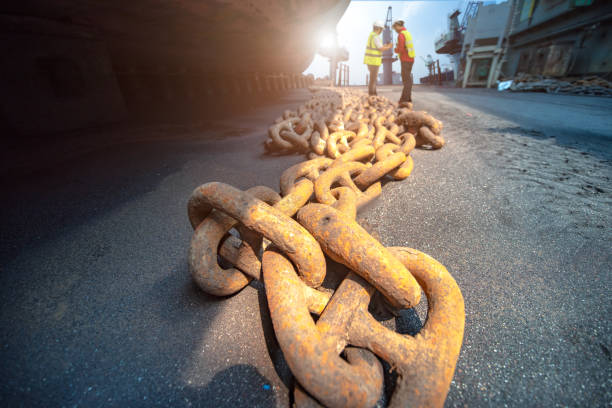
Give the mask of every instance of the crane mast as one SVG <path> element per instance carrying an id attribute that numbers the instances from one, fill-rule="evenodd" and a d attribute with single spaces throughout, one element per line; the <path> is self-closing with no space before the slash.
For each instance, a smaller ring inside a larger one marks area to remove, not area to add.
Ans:
<path id="1" fill-rule="evenodd" d="M 392 85 L 392 63 L 397 59 L 393 57 L 393 50 L 389 49 L 384 51 L 382 60 L 383 70 L 383 85 Z M 385 22 L 385 26 L 383 30 L 383 44 L 388 44 L 386 43 L 392 42 L 392 34 L 391 30 L 392 18 L 392 8 L 390 5 L 387 10 L 387 13 Z"/>

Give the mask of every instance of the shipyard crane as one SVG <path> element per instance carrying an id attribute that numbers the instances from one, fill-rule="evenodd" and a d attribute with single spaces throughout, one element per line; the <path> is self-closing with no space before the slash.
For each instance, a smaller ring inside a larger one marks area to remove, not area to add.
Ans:
<path id="1" fill-rule="evenodd" d="M 474 17 L 477 13 L 481 2 L 477 1 L 469 1 L 467 5 L 463 14 L 461 23 L 459 27 L 459 29 L 464 33 L 466 29 L 470 19 Z"/>
<path id="2" fill-rule="evenodd" d="M 392 49 L 384 50 L 382 59 L 383 71 L 383 85 L 392 85 L 392 63 L 398 59 L 394 58 Z M 386 44 L 392 42 L 391 24 L 392 24 L 392 7 L 388 6 L 387 12 L 383 34 L 383 44 Z"/>

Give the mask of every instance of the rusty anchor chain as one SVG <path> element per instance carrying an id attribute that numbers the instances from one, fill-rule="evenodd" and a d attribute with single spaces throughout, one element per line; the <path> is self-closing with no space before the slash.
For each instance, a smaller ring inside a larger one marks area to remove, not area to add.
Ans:
<path id="1" fill-rule="evenodd" d="M 463 296 L 454 279 L 442 265 L 426 254 L 409 248 L 385 247 L 355 220 L 358 209 L 381 194 L 383 180 L 405 180 L 415 166 L 410 154 L 415 147 L 438 149 L 444 145 L 441 122 L 425 112 L 414 112 L 411 104 L 394 105 L 385 97 L 372 97 L 356 91 L 322 89 L 295 111 L 286 110 L 270 128 L 264 146 L 267 151 L 277 153 L 302 152 L 310 159 L 284 170 L 280 178 L 280 194 L 267 187 L 259 186 L 243 191 L 222 183 L 211 182 L 194 189 L 188 203 L 188 216 L 194 231 L 189 250 L 189 266 L 194 281 L 203 291 L 218 296 L 232 295 L 242 289 L 253 279 L 263 280 L 275 334 L 288 365 L 297 380 L 294 395 L 295 407 L 372 407 L 381 398 L 384 382 L 381 360 L 388 362 L 398 375 L 390 406 L 442 406 L 448 392 L 461 346 L 465 321 Z M 393 309 L 416 307 L 423 291 L 428 301 L 427 320 L 420 332 L 413 336 L 399 334 L 383 326 L 368 311 L 371 299 L 378 291 Z M 345 275 L 333 292 L 319 289 L 327 273 L 325 256 L 341 264 Z M 222 268 L 228 262 L 232 267 Z"/>

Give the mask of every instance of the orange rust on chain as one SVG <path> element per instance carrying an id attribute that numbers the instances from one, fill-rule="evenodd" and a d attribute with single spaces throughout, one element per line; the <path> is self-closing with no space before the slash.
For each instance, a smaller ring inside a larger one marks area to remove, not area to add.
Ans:
<path id="1" fill-rule="evenodd" d="M 270 138 L 270 143 L 265 144 L 268 146 L 275 145 L 282 149 L 288 150 L 293 148 L 293 144 L 283 139 L 280 135 L 280 131 L 284 129 L 291 129 L 294 123 L 297 123 L 300 119 L 296 117 L 289 118 L 284 118 L 287 119 L 275 124 L 269 128 L 268 134 Z"/>
<path id="2" fill-rule="evenodd" d="M 296 408 L 325 408 L 321 404 L 308 394 L 297 381 L 294 388 L 294 402 L 293 406 Z"/>
<path id="3" fill-rule="evenodd" d="M 219 248 L 219 255 L 241 272 L 254 279 L 261 280 L 261 263 L 256 253 L 257 249 L 261 247 L 261 235 L 249 230 L 243 226 L 238 227 L 242 240 L 232 236 L 225 239 Z M 269 204 L 273 204 L 274 208 L 289 216 L 293 216 L 297 211 L 307 203 L 313 192 L 313 184 L 310 180 L 304 179 L 296 183 L 291 193 L 280 199 L 277 193 L 266 187 L 260 186 L 249 189 L 247 192 Z M 227 279 L 232 279 L 232 273 L 221 272 L 214 267 L 207 270 L 211 270 L 216 271 L 216 283 L 226 275 L 228 275 Z M 209 291 L 205 288 L 212 285 L 199 285 L 202 289 L 208 292 Z M 213 243 L 217 241 L 209 237 L 209 242 Z M 227 283 L 226 287 L 233 287 Z M 211 255 L 210 259 L 216 258 Z M 227 295 L 232 293 L 224 293 Z"/>
<path id="4" fill-rule="evenodd" d="M 366 123 L 360 123 L 358 132 L 357 133 L 357 140 L 365 138 L 368 136 L 369 129 Z"/>
<path id="5" fill-rule="evenodd" d="M 330 407 L 372 407 L 382 394 L 383 379 L 382 366 L 374 356 L 360 349 L 350 348 L 346 350 L 346 361 L 339 355 L 345 347 L 346 339 L 335 335 L 325 315 L 342 315 L 337 310 L 353 306 L 334 303 L 332 299 L 323 312 L 318 322 L 315 324 L 306 305 L 306 300 L 299 289 L 300 281 L 291 264 L 284 256 L 274 250 L 266 250 L 263 255 L 263 271 L 268 305 L 277 339 L 290 369 L 302 386 L 324 404 Z M 336 333 L 342 331 L 347 332 L 346 327 L 350 322 L 345 319 L 341 322 L 345 327 L 336 327 Z"/>
<path id="6" fill-rule="evenodd" d="M 413 160 L 411 156 L 407 156 L 406 161 L 395 170 L 389 174 L 396 180 L 401 180 L 405 179 L 411 175 L 414 165 Z"/>
<path id="7" fill-rule="evenodd" d="M 352 142 L 351 143 L 350 145 L 351 149 L 355 149 L 362 146 L 371 146 L 372 142 L 371 140 L 367 138 L 362 138 L 364 139 L 358 139 Z"/>
<path id="8" fill-rule="evenodd" d="M 343 264 L 364 278 L 378 289 L 394 307 L 409 308 L 417 305 L 420 300 L 421 292 L 417 282 L 401 263 L 391 255 L 391 253 L 357 223 L 348 216 L 327 205 L 319 204 L 309 204 L 298 211 L 298 220 L 315 238 L 321 245 L 324 252 L 335 261 Z"/>
<path id="9" fill-rule="evenodd" d="M 195 189 L 188 202 L 188 213 L 193 223 L 198 221 L 192 219 L 192 214 L 199 216 L 210 212 L 213 207 L 224 212 L 231 217 L 241 222 L 244 226 L 261 234 L 270 240 L 286 253 L 296 265 L 301 276 L 309 286 L 318 287 L 322 282 L 326 274 L 325 260 L 319 245 L 305 229 L 291 218 L 247 193 L 225 184 L 216 182 L 210 182 Z"/>
<path id="10" fill-rule="evenodd" d="M 428 301 L 428 311 L 426 323 L 417 335 L 411 336 L 398 334 L 385 328 L 367 312 L 367 305 L 359 310 L 358 314 L 354 316 L 348 335 L 352 344 L 369 349 L 394 366 L 399 375 L 397 385 L 389 406 L 394 407 L 416 406 L 439 407 L 443 406 L 453 377 L 463 338 L 465 319 L 464 300 L 457 283 L 443 265 L 424 253 L 410 248 L 393 247 L 389 249 L 414 275 L 426 294 Z"/>
<path id="11" fill-rule="evenodd" d="M 434 134 L 428 127 L 424 126 L 419 129 L 416 139 L 416 146 L 430 145 L 434 149 L 438 149 L 444 146 L 445 140 L 441 136 Z"/>
<path id="12" fill-rule="evenodd" d="M 317 178 L 314 189 L 316 198 L 320 203 L 331 205 L 336 201 L 333 195 L 330 191 L 332 187 L 335 183 L 353 190 L 357 195 L 357 206 L 360 207 L 379 195 L 381 191 L 381 187 L 380 183 L 375 183 L 368 187 L 366 191 L 362 192 L 354 183 L 352 177 L 354 175 L 360 174 L 368 168 L 365 164 L 357 162 L 350 162 L 346 163 L 342 163 L 332 166 Z"/>
<path id="13" fill-rule="evenodd" d="M 378 161 L 369 168 L 365 170 L 358 176 L 354 179 L 355 185 L 361 189 L 366 188 L 389 173 L 403 164 L 406 160 L 406 155 L 401 152 L 397 152 L 390 155 L 382 161 Z"/>
<path id="14" fill-rule="evenodd" d="M 312 132 L 312 128 L 308 128 L 302 133 L 304 134 L 299 134 L 295 131 L 290 129 L 284 129 L 279 132 L 280 136 L 291 144 L 293 148 L 304 152 L 309 150 L 309 138 Z"/>
<path id="15" fill-rule="evenodd" d="M 235 268 L 222 269 L 217 262 L 217 248 L 219 243 L 229 230 L 237 224 L 236 220 L 221 212 L 214 211 L 210 216 L 205 219 L 195 231 L 192 237 L 189 253 L 189 265 L 192 277 L 196 283 L 203 291 L 216 296 L 226 296 L 236 293 L 248 284 L 252 278 L 244 274 L 239 270 Z M 239 257 L 236 247 L 236 260 Z"/>
<path id="16" fill-rule="evenodd" d="M 261 246 L 263 236 L 239 224 L 238 229 L 243 242 L 235 249 L 231 246 L 236 246 L 236 241 L 232 239 L 226 239 L 221 246 L 218 253 L 238 269 L 247 275 L 257 280 L 261 280 L 261 263 L 256 253 Z M 260 186 L 249 189 L 247 192 L 260 199 L 286 215 L 292 217 L 302 207 L 307 203 L 313 193 L 313 184 L 310 180 L 302 179 L 295 184 L 290 193 L 280 199 L 277 193 L 267 187 Z"/>
<path id="17" fill-rule="evenodd" d="M 338 187 L 331 190 L 332 194 L 337 201 L 333 203 L 332 207 L 343 213 L 352 219 L 356 219 L 357 207 L 357 197 L 354 191 L 348 187 Z"/>
<path id="18" fill-rule="evenodd" d="M 341 146 L 347 150 L 349 146 L 348 144 L 349 140 L 356 140 L 356 135 L 354 132 L 347 130 L 340 130 L 334 132 L 329 135 L 327 142 L 327 154 L 330 158 L 335 159 L 341 155 Z"/>
<path id="19" fill-rule="evenodd" d="M 290 167 L 283 172 L 280 179 L 280 186 L 281 194 L 285 195 L 290 193 L 295 186 L 298 179 L 302 178 L 306 178 L 314 182 L 319 177 L 321 172 L 325 171 L 333 162 L 333 160 L 325 157 L 321 158 L 318 158 L 303 162 Z"/>
<path id="20" fill-rule="evenodd" d="M 225 248 L 220 251 L 227 256 L 233 250 L 234 265 L 248 266 L 248 276 L 244 275 L 241 270 L 234 268 L 222 269 L 217 263 L 217 249 L 222 239 L 238 222 L 228 215 L 218 211 L 214 211 L 209 215 L 204 212 L 194 212 L 194 217 L 190 219 L 195 229 L 190 245 L 189 256 L 189 263 L 192 276 L 199 287 L 206 292 L 218 296 L 225 296 L 233 294 L 240 290 L 250 282 L 251 278 L 259 278 L 259 269 L 256 265 L 259 261 L 256 255 L 261 245 L 261 238 L 251 234 L 248 238 L 243 236 L 243 240 L 234 248 L 229 248 L 228 245 L 237 245 L 235 240 L 226 240 L 224 244 Z M 246 192 L 271 204 L 275 204 L 280 200 L 280 196 L 272 190 L 264 186 L 256 186 Z M 254 265 L 257 269 L 250 267 Z"/>
<path id="21" fill-rule="evenodd" d="M 369 162 L 375 153 L 374 147 L 368 144 L 364 144 L 357 146 L 352 146 L 351 150 L 348 151 L 339 156 L 334 162 L 334 165 L 338 163 L 346 162 L 359 161 L 364 161 Z M 365 141 L 369 142 L 366 138 Z"/>
<path id="22" fill-rule="evenodd" d="M 398 137 L 403 141 L 401 145 L 401 151 L 407 155 L 415 148 L 416 144 L 416 140 L 413 134 L 409 132 L 404 132 Z"/>
<path id="23" fill-rule="evenodd" d="M 274 208 L 286 215 L 291 217 L 296 214 L 298 210 L 304 206 L 308 202 L 312 195 L 314 190 L 313 182 L 307 179 L 301 179 L 289 190 L 291 191 L 275 204 L 274 203 Z"/>
<path id="24" fill-rule="evenodd" d="M 325 151 L 326 146 L 326 142 L 321 136 L 319 131 L 314 131 L 311 136 L 310 141 L 310 145 L 313 152 L 319 155 L 323 155 Z"/>
<path id="25" fill-rule="evenodd" d="M 463 298 L 455 282 L 443 266 L 425 254 L 405 248 L 386 248 L 355 222 L 357 209 L 381 193 L 380 179 L 388 175 L 398 180 L 408 177 L 414 165 L 409 153 L 417 146 L 443 147 L 442 123 L 425 112 L 413 112 L 411 104 L 392 105 L 385 97 L 359 95 L 340 90 L 315 92 L 315 97 L 294 111 L 288 110 L 271 126 L 265 146 L 268 151 L 304 151 L 311 160 L 288 168 L 279 180 L 283 199 L 269 189 L 260 187 L 244 192 L 219 183 L 209 183 L 195 190 L 189 202 L 188 213 L 195 231 L 190 252 L 190 265 L 199 262 L 211 266 L 193 276 L 211 274 L 208 284 L 199 286 L 218 294 L 232 294 L 251 280 L 263 277 L 276 335 L 289 366 L 296 377 L 295 408 L 327 406 L 372 406 L 381 394 L 383 383 L 381 367 L 373 353 L 390 363 L 399 375 L 390 406 L 441 406 L 444 402 L 454 371 L 462 340 L 464 320 Z M 422 331 L 416 336 L 403 336 L 386 329 L 369 314 L 368 307 L 373 293 L 382 294 L 394 308 L 411 307 L 419 301 L 422 286 L 429 301 L 429 317 Z M 352 269 L 332 295 L 314 288 L 325 277 L 325 263 L 321 247 L 330 258 Z M 235 267 L 224 271 L 217 263 L 217 250 L 220 257 Z M 271 246 L 261 244 L 264 236 L 276 243 Z M 235 226 L 241 238 L 226 233 Z M 272 208 L 252 196 L 275 204 Z M 291 259 L 301 276 L 297 275 L 286 255 Z M 296 213 L 301 226 L 290 218 Z M 261 262 L 259 256 L 262 245 L 265 251 Z M 310 313 L 320 315 L 316 323 Z"/>
<path id="26" fill-rule="evenodd" d="M 426 112 L 422 111 L 410 111 L 403 113 L 396 119 L 396 123 L 404 126 L 409 129 L 419 129 L 424 126 L 428 127 L 433 134 L 439 135 L 443 127 L 442 122 L 438 120 Z"/>
<path id="27" fill-rule="evenodd" d="M 315 122 L 315 128 L 320 134 L 321 139 L 325 140 L 326 142 L 329 136 L 329 132 L 327 126 L 323 120 L 319 120 Z"/>
<path id="28" fill-rule="evenodd" d="M 236 269 L 253 279 L 261 280 L 261 262 L 254 250 L 250 251 L 240 250 L 246 246 L 242 239 L 239 238 L 232 235 L 227 235 L 219 247 L 219 255 Z M 203 290 L 207 291 L 201 284 L 200 286 Z M 225 274 L 227 269 L 223 269 Z M 231 294 L 229 292 L 223 296 Z"/>
<path id="29" fill-rule="evenodd" d="M 388 173 L 396 180 L 402 180 L 406 178 L 411 174 L 413 167 L 413 161 L 411 157 L 406 154 L 406 159 L 397 169 Z M 392 143 L 389 143 L 384 145 L 377 149 L 375 154 L 377 162 L 383 162 L 390 156 L 395 152 L 404 152 L 402 147 Z"/>
<path id="30" fill-rule="evenodd" d="M 419 406 L 442 407 L 449 389 L 462 343 L 465 318 L 463 297 L 455 281 L 445 268 L 435 260 L 424 253 L 408 248 L 391 247 L 390 251 L 409 269 L 413 272 L 428 298 L 428 312 L 427 321 L 419 333 L 413 336 L 399 334 L 384 327 L 367 311 L 373 292 L 371 285 L 352 272 L 348 275 L 335 292 L 313 329 L 312 319 L 303 312 L 305 308 L 296 289 L 299 285 L 298 280 L 289 262 L 278 253 L 264 253 L 263 267 L 267 294 L 277 338 L 287 361 L 302 387 L 318 400 L 330 406 L 353 406 L 354 402 L 331 400 L 334 396 L 329 390 L 329 383 L 341 390 L 348 389 L 352 391 L 359 382 L 338 367 L 336 357 L 350 344 L 370 350 L 391 364 L 398 374 L 398 380 L 389 407 Z M 326 372 L 325 381 L 321 382 L 319 376 L 307 375 L 313 372 Z M 298 391 L 300 401 L 309 402 L 309 397 L 302 391 Z M 307 347 L 318 356 L 304 358 L 304 352 Z M 320 351 L 321 335 L 329 342 Z M 332 379 L 328 375 L 339 376 Z"/>

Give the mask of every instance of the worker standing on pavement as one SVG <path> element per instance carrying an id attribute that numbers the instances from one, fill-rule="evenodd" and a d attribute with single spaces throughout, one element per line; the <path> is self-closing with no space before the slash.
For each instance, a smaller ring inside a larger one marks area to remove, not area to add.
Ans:
<path id="1" fill-rule="evenodd" d="M 391 43 L 383 45 L 380 35 L 384 27 L 383 23 L 378 20 L 373 23 L 373 30 L 370 34 L 367 41 L 364 59 L 364 64 L 367 64 L 369 72 L 369 78 L 368 95 L 377 95 L 376 86 L 379 68 L 382 63 L 382 52 L 392 47 Z"/>
<path id="2" fill-rule="evenodd" d="M 411 35 L 404 26 L 404 21 L 400 19 L 396 19 L 393 23 L 392 28 L 397 32 L 398 36 L 397 44 L 395 51 L 399 56 L 401 64 L 401 74 L 403 85 L 403 90 L 400 98 L 399 103 L 406 102 L 411 102 L 412 78 L 411 73 L 414 62 L 415 52 Z"/>

